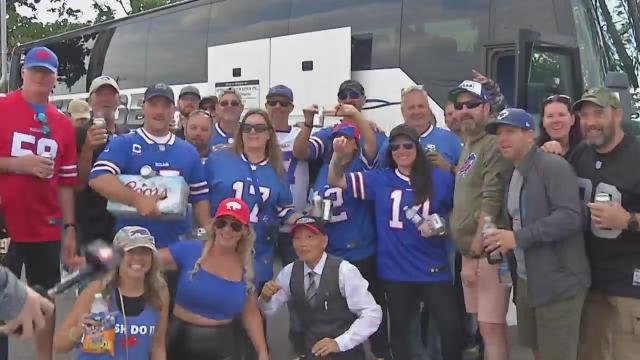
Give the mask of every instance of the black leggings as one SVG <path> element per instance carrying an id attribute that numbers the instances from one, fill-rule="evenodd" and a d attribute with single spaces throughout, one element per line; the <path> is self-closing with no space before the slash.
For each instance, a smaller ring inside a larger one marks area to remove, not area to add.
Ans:
<path id="1" fill-rule="evenodd" d="M 417 316 L 420 300 L 424 303 L 425 309 L 435 320 L 441 335 L 442 356 L 444 360 L 462 360 L 462 322 L 456 307 L 456 298 L 452 283 L 448 281 L 429 283 L 423 283 L 384 281 L 383 285 L 386 293 L 390 328 L 391 351 L 395 360 L 402 360 L 411 359 L 410 330 L 413 328 L 409 326 L 412 319 Z"/>
<path id="2" fill-rule="evenodd" d="M 237 344 L 239 340 L 232 324 L 216 326 L 199 326 L 188 323 L 174 316 L 170 321 L 167 334 L 167 360 L 235 360 L 238 358 L 237 351 Z"/>

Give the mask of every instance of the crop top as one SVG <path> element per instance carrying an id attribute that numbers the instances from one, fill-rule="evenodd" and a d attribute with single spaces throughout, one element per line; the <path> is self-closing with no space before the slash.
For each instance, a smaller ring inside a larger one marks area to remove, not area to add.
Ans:
<path id="1" fill-rule="evenodd" d="M 179 273 L 176 294 L 176 304 L 191 312 L 210 319 L 221 320 L 228 320 L 232 319 L 241 312 L 246 301 L 247 293 L 246 285 L 243 280 L 237 281 L 227 280 L 217 275 L 211 273 L 202 268 L 195 273 L 191 274 L 195 263 L 200 256 L 204 245 L 202 241 L 185 240 L 177 242 L 169 246 L 170 253 L 178 268 Z"/>

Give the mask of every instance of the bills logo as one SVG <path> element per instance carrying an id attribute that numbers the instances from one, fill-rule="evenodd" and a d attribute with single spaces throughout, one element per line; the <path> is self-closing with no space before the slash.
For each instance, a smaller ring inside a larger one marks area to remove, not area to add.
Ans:
<path id="1" fill-rule="evenodd" d="M 231 201 L 226 204 L 226 208 L 229 210 L 240 210 L 242 207 L 243 206 L 239 203 L 234 201 Z"/>
<path id="2" fill-rule="evenodd" d="M 140 228 L 138 229 L 136 229 L 129 231 L 129 237 L 133 238 L 137 237 L 141 236 L 139 237 L 151 236 L 147 229 Z"/>
<path id="3" fill-rule="evenodd" d="M 474 163 L 477 159 L 477 155 L 474 153 L 470 153 L 466 159 L 465 160 L 462 166 L 459 169 L 457 174 L 461 177 L 467 176 L 466 175 L 472 167 Z"/>

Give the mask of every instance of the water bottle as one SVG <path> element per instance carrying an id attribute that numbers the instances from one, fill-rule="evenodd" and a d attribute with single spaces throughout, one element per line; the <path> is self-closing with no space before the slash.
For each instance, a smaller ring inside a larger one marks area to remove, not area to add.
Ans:
<path id="1" fill-rule="evenodd" d="M 420 229 L 423 225 L 427 224 L 426 219 L 425 219 L 420 215 L 415 207 L 411 207 L 405 206 L 403 209 L 405 213 L 406 218 L 413 222 L 418 229 Z"/>
<path id="2" fill-rule="evenodd" d="M 93 304 L 92 302 L 90 313 L 93 314 L 103 315 L 107 313 L 108 313 L 108 303 L 103 297 L 101 293 L 96 293 L 94 296 Z"/>
<path id="3" fill-rule="evenodd" d="M 91 305 L 89 317 L 93 324 L 84 326 L 82 341 L 82 352 L 93 354 L 113 353 L 114 334 L 114 327 L 115 321 L 111 321 L 108 309 L 108 305 L 101 293 L 95 293 L 93 301 Z"/>
<path id="4" fill-rule="evenodd" d="M 508 263 L 506 259 L 504 259 L 500 264 L 498 268 L 498 277 L 500 285 L 504 286 L 505 287 L 510 287 L 513 285 L 512 280 L 511 273 L 509 269 Z"/>
<path id="5" fill-rule="evenodd" d="M 485 235 L 487 231 L 497 229 L 497 227 L 493 221 L 491 216 L 486 216 L 484 219 L 484 223 L 481 235 L 484 248 L 485 242 Z M 503 261 L 503 257 L 502 253 L 498 251 L 494 251 L 493 253 L 487 255 L 487 259 L 488 263 L 493 265 L 501 263 Z"/>

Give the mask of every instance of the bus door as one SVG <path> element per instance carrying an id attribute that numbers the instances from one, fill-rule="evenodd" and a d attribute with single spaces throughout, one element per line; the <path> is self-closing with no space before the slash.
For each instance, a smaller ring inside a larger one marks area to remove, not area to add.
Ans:
<path id="1" fill-rule="evenodd" d="M 542 39 L 539 33 L 528 30 L 520 30 L 517 43 L 490 44 L 485 46 L 485 59 L 488 76 L 496 80 L 500 86 L 506 98 L 508 105 L 526 109 L 537 119 L 539 119 L 540 106 L 543 100 L 553 94 L 564 94 L 576 99 L 580 96 L 583 90 L 583 85 L 578 47 L 549 42 Z"/>
<path id="2" fill-rule="evenodd" d="M 276 37 L 271 39 L 270 69 L 271 85 L 284 84 L 292 89 L 296 106 L 291 116 L 290 121 L 295 122 L 303 120 L 302 109 L 311 104 L 317 104 L 322 107 L 333 107 L 337 102 L 337 93 L 339 86 L 343 81 L 351 78 L 351 31 L 349 27 L 340 28 Z"/>

